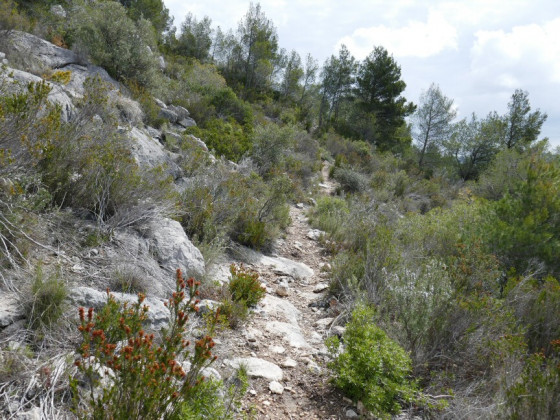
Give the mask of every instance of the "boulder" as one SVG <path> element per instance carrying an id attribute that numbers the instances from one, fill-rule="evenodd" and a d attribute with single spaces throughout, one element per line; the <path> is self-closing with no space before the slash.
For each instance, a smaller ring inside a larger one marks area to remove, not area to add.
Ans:
<path id="1" fill-rule="evenodd" d="M 72 289 L 69 294 L 69 299 L 76 304 L 87 308 L 92 307 L 97 310 L 103 308 L 107 301 L 107 293 L 88 287 L 83 286 Z M 152 329 L 159 330 L 168 325 L 170 314 L 168 308 L 164 306 L 163 300 L 152 297 L 147 297 L 144 302 L 149 308 L 148 315 L 148 321 Z M 126 302 L 133 303 L 137 302 L 137 296 L 132 294 L 112 292 L 116 300 L 122 303 Z"/>
<path id="2" fill-rule="evenodd" d="M 34 35 L 28 33 L 17 31 L 10 31 L 7 35 L 7 47 L 5 51 L 10 61 L 15 62 L 22 62 L 24 67 L 30 72 L 40 74 L 49 69 L 59 69 L 72 64 L 80 64 L 82 60 L 72 51 L 57 46 Z"/>
<path id="3" fill-rule="evenodd" d="M 190 116 L 190 112 L 185 108 L 181 106 L 170 105 L 166 107 L 168 108 L 167 109 L 175 113 L 178 117 L 178 119 L 189 118 Z"/>
<path id="4" fill-rule="evenodd" d="M 187 135 L 186 138 L 187 141 L 190 141 L 195 145 L 199 147 L 205 151 L 208 152 L 208 148 L 206 144 L 201 139 L 196 137 L 193 135 Z"/>
<path id="5" fill-rule="evenodd" d="M 232 360 L 225 360 L 224 363 L 237 370 L 242 365 L 246 366 L 248 376 L 253 377 L 261 377 L 273 381 L 281 381 L 283 378 L 283 373 L 281 368 L 275 364 L 255 357 L 251 357 L 247 358 L 236 358 Z"/>
<path id="6" fill-rule="evenodd" d="M 61 18 L 65 18 L 67 17 L 67 13 L 63 7 L 63 6 L 58 4 L 56 5 L 52 5 L 50 9 L 51 14 Z"/>
<path id="7" fill-rule="evenodd" d="M 318 240 L 322 237 L 321 236 L 325 235 L 325 232 L 317 229 L 312 229 L 310 230 L 309 230 L 306 236 L 309 239 L 317 241 Z"/>
<path id="8" fill-rule="evenodd" d="M 112 89 L 117 90 L 119 89 L 119 83 L 110 77 L 108 73 L 102 68 L 94 65 L 70 64 L 64 67 L 64 71 L 71 71 L 70 82 L 63 86 L 63 88 L 71 97 L 80 98 L 84 95 L 84 82 L 88 79 L 98 78 L 108 84 Z"/>
<path id="9" fill-rule="evenodd" d="M 237 257 L 244 262 L 256 265 L 263 265 L 271 267 L 277 275 L 288 276 L 298 280 L 306 280 L 314 275 L 314 271 L 310 267 L 303 263 L 298 262 L 282 257 L 276 257 L 266 256 L 247 247 L 237 246 L 234 251 Z"/>
<path id="10" fill-rule="evenodd" d="M 177 120 L 176 123 L 180 126 L 186 128 L 192 127 L 197 125 L 195 120 L 189 117 L 185 117 L 187 118 L 182 118 Z"/>
<path id="11" fill-rule="evenodd" d="M 156 103 L 157 106 L 164 109 L 168 107 L 167 106 L 164 102 L 157 98 L 153 98 L 155 103 Z"/>
<path id="12" fill-rule="evenodd" d="M 260 308 L 263 312 L 269 316 L 274 317 L 278 319 L 286 321 L 291 324 L 297 326 L 298 320 L 301 316 L 301 312 L 290 302 L 286 300 L 281 299 L 272 295 L 266 295 L 264 299 L 260 302 Z"/>
<path id="13" fill-rule="evenodd" d="M 193 276 L 199 278 L 203 276 L 205 272 L 205 266 L 204 259 L 201 253 L 192 243 L 187 236 L 179 222 L 166 218 L 153 221 L 148 225 L 146 236 L 151 242 L 151 248 L 159 263 L 164 269 L 170 273 L 175 273 L 179 267 L 186 277 Z"/>
<path id="14" fill-rule="evenodd" d="M 273 381 L 269 383 L 269 389 L 273 394 L 277 394 L 281 395 L 284 391 L 284 387 L 277 381 Z"/>
<path id="15" fill-rule="evenodd" d="M 173 111 L 168 108 L 160 108 L 160 110 L 157 117 L 165 119 L 172 123 L 177 123 L 179 116 Z"/>
<path id="16" fill-rule="evenodd" d="M 276 321 L 266 323 L 266 330 L 271 333 L 278 336 L 282 336 L 285 341 L 287 341 L 290 346 L 296 348 L 311 348 L 305 339 L 299 326 L 289 323 L 280 322 Z"/>
<path id="17" fill-rule="evenodd" d="M 30 73 L 15 69 L 8 68 L 4 74 L 0 75 L 0 81 L 7 81 L 3 84 L 7 88 L 7 93 L 12 93 L 27 92 L 27 85 L 32 82 L 38 83 L 44 80 Z M 69 122 L 75 113 L 75 108 L 70 97 L 66 93 L 62 87 L 54 83 L 46 82 L 51 89 L 51 90 L 47 98 L 49 102 L 60 106 L 62 114 L 61 117 L 64 122 Z"/>
<path id="18" fill-rule="evenodd" d="M 171 153 L 166 150 L 160 142 L 156 140 L 145 131 L 133 126 L 130 130 L 122 129 L 130 140 L 131 148 L 132 153 L 136 161 L 141 167 L 154 168 L 161 165 L 165 166 L 168 173 L 176 179 L 180 177 L 182 173 L 181 169 L 175 162 Z"/>
<path id="19" fill-rule="evenodd" d="M 4 328 L 12 324 L 20 319 L 24 318 L 24 313 L 19 303 L 19 299 L 15 293 L 6 292 L 2 291 L 0 295 L 0 328 Z"/>

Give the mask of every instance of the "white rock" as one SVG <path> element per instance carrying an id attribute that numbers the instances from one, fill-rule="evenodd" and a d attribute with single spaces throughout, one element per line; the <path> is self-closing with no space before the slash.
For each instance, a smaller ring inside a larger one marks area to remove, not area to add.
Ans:
<path id="1" fill-rule="evenodd" d="M 295 279 L 300 280 L 308 279 L 314 275 L 314 270 L 305 264 L 282 257 L 272 257 L 263 255 L 263 254 L 248 248 L 239 246 L 234 250 L 241 260 L 256 265 L 262 265 L 270 267 L 276 273 L 279 275 L 289 276 Z"/>
<path id="2" fill-rule="evenodd" d="M 235 369 L 237 369 L 243 364 L 247 369 L 247 374 L 251 377 L 261 377 L 273 381 L 281 381 L 283 378 L 283 373 L 281 368 L 275 364 L 255 357 L 248 358 L 237 358 L 225 361 L 226 364 Z"/>
<path id="3" fill-rule="evenodd" d="M 358 418 L 359 416 L 354 410 L 350 409 L 348 409 L 345 414 L 346 416 L 346 418 Z"/>
<path id="4" fill-rule="evenodd" d="M 275 321 L 271 321 L 266 324 L 266 330 L 271 333 L 280 336 L 282 336 L 285 341 L 287 341 L 290 346 L 296 348 L 310 348 L 309 344 L 306 341 L 299 326 L 293 324 Z"/>
<path id="5" fill-rule="evenodd" d="M 162 165 L 166 167 L 167 172 L 175 178 L 181 175 L 182 172 L 180 168 L 174 161 L 173 156 L 160 142 L 155 139 L 147 132 L 134 126 L 131 130 L 126 130 L 125 133 L 130 141 L 130 146 L 132 154 L 138 164 L 143 167 L 154 168 Z"/>
<path id="6" fill-rule="evenodd" d="M 278 285 L 276 289 L 276 293 L 278 296 L 285 297 L 289 295 L 289 291 L 287 286 L 283 285 Z"/>
<path id="7" fill-rule="evenodd" d="M 284 347 L 280 346 L 271 345 L 270 347 L 269 345 L 269 351 L 273 353 L 280 354 L 281 354 L 285 353 L 286 349 Z"/>
<path id="8" fill-rule="evenodd" d="M 329 285 L 325 283 L 319 283 L 313 288 L 313 292 L 316 293 L 320 293 L 328 289 L 329 287 Z"/>
<path id="9" fill-rule="evenodd" d="M 148 227 L 147 238 L 151 240 L 153 246 L 153 250 L 161 266 L 169 272 L 174 273 L 179 268 L 182 270 L 185 277 L 201 277 L 205 271 L 204 259 L 200 251 L 194 246 L 185 233 L 179 222 L 167 218 L 163 218 L 149 223 Z"/>
<path id="10" fill-rule="evenodd" d="M 18 420 L 42 420 L 43 417 L 42 414 L 40 407 L 34 407 L 34 408 L 28 411 L 18 414 L 16 418 Z"/>
<path id="11" fill-rule="evenodd" d="M 297 203 L 296 206 L 296 208 L 301 209 L 305 208 L 304 207 L 304 204 L 300 202 L 301 203 Z"/>
<path id="12" fill-rule="evenodd" d="M 299 320 L 301 316 L 301 312 L 290 302 L 271 295 L 268 295 L 261 301 L 260 306 L 264 314 L 268 316 L 280 319 L 288 322 L 292 324 L 297 325 Z"/>
<path id="13" fill-rule="evenodd" d="M 330 325 L 334 319 L 335 318 L 329 317 L 321 319 L 320 319 L 315 322 L 314 325 L 316 327 L 321 328 L 319 329 L 324 329 Z"/>
<path id="14" fill-rule="evenodd" d="M 281 364 L 282 367 L 287 368 L 293 368 L 297 367 L 298 363 L 294 360 L 290 358 L 286 358 Z"/>
<path id="15" fill-rule="evenodd" d="M 89 287 L 81 286 L 70 290 L 68 298 L 76 304 L 87 308 L 92 307 L 97 310 L 101 309 L 107 302 L 107 293 Z M 148 314 L 148 321 L 154 329 L 158 330 L 168 325 L 170 314 L 168 308 L 164 306 L 163 301 L 159 299 L 149 297 L 144 300 L 144 304 L 149 307 Z M 124 293 L 111 293 L 117 301 L 122 302 L 136 303 L 138 299 L 136 295 Z"/>
<path id="16" fill-rule="evenodd" d="M 273 394 L 277 394 L 281 395 L 284 391 L 284 387 L 278 382 L 277 381 L 273 381 L 269 383 L 269 389 Z"/>
<path id="17" fill-rule="evenodd" d="M 308 238 L 316 241 L 320 239 L 321 237 L 321 236 L 325 235 L 325 232 L 317 229 L 311 229 L 313 230 L 309 230 L 306 236 Z"/>
<path id="18" fill-rule="evenodd" d="M 342 326 L 335 326 L 332 328 L 332 332 L 338 336 L 341 337 L 343 336 L 346 330 L 346 328 Z"/>
<path id="19" fill-rule="evenodd" d="M 311 361 L 311 362 L 307 364 L 307 368 L 313 373 L 316 375 L 321 375 L 322 371 L 321 369 L 315 362 Z"/>
<path id="20" fill-rule="evenodd" d="M 22 309 L 20 305 L 16 293 L 4 292 L 4 290 L 0 296 L 0 327 L 6 327 L 12 324 L 18 320 L 23 318 L 24 316 Z"/>

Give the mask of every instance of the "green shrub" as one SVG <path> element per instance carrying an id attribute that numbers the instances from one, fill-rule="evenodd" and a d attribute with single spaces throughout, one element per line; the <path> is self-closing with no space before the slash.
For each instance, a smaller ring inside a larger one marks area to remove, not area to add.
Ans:
<path id="1" fill-rule="evenodd" d="M 542 262 L 545 266 L 544 274 L 555 275 L 560 272 L 560 261 L 557 257 L 560 253 L 560 193 L 560 167 L 556 161 L 549 162 L 542 156 L 532 156 L 528 166 L 526 179 L 522 179 L 517 182 L 511 194 L 506 194 L 503 198 L 487 207 L 485 226 L 485 237 L 490 246 L 490 250 L 495 253 L 507 267 L 513 267 L 521 274 L 530 269 L 535 262 Z"/>
<path id="2" fill-rule="evenodd" d="M 223 296 L 220 301 L 221 303 L 219 308 L 218 319 L 220 323 L 230 327 L 228 328 L 236 329 L 244 323 L 248 317 L 249 313 L 247 305 L 242 301 L 234 301 L 228 293 L 223 293 Z"/>
<path id="3" fill-rule="evenodd" d="M 148 281 L 145 277 L 145 274 L 135 267 L 131 265 L 122 267 L 116 270 L 112 276 L 109 286 L 111 290 L 118 292 L 129 293 L 145 293 L 148 288 Z"/>
<path id="4" fill-rule="evenodd" d="M 65 306 L 64 302 L 67 296 L 68 292 L 66 285 L 60 278 L 59 273 L 54 273 L 45 278 L 41 265 L 36 268 L 35 278 L 31 290 L 31 300 L 26 303 L 27 309 L 27 324 L 29 328 L 36 330 L 42 327 L 48 327 L 54 324 L 61 317 L 64 312 Z"/>
<path id="5" fill-rule="evenodd" d="M 95 314 L 91 307 L 87 312 L 80 307 L 80 330 L 82 342 L 78 349 L 79 359 L 75 362 L 78 369 L 89 381 L 91 392 L 81 393 L 78 388 L 78 379 L 70 378 L 74 394 L 74 412 L 81 418 L 109 419 L 148 418 L 178 418 L 187 405 L 195 403 L 200 395 L 215 402 L 216 393 L 208 392 L 208 387 L 203 385 L 202 371 L 217 358 L 211 354 L 214 343 L 211 337 L 205 336 L 192 345 L 185 338 L 189 314 L 198 311 L 197 289 L 199 284 L 191 278 L 185 281 L 178 269 L 176 290 L 166 303 L 171 313 L 169 327 L 161 331 L 161 341 L 156 341 L 153 334 L 146 333 L 143 328 L 147 315 L 148 307 L 143 304 L 145 295 L 139 294 L 137 303 L 129 305 L 119 303 L 109 293 L 107 303 L 101 311 Z M 180 362 L 190 361 L 190 368 L 186 369 Z M 100 372 L 105 376 L 105 381 L 101 383 Z M 119 342 L 122 348 L 117 349 Z M 208 418 L 213 418 L 211 412 Z"/>
<path id="6" fill-rule="evenodd" d="M 338 234 L 343 228 L 343 223 L 347 218 L 350 210 L 346 201 L 342 198 L 325 196 L 322 196 L 317 199 L 317 205 L 311 209 L 310 218 L 310 222 L 314 227 L 325 231 L 335 238 L 342 239 L 343 234 Z"/>
<path id="7" fill-rule="evenodd" d="M 266 294 L 266 290 L 260 285 L 258 273 L 245 268 L 243 265 L 237 266 L 233 264 L 230 267 L 231 277 L 228 284 L 222 286 L 220 290 L 214 291 L 221 303 L 219 308 L 218 315 L 219 320 L 231 328 L 238 328 L 247 318 L 249 314 L 249 308 L 257 304 Z"/>
<path id="8" fill-rule="evenodd" d="M 229 160 L 238 161 L 250 150 L 251 144 L 246 129 L 232 118 L 224 120 L 219 118 L 210 118 L 202 127 L 190 127 L 186 132 L 202 139 L 203 139 L 209 149 L 214 150 L 218 156 L 223 156 Z"/>
<path id="9" fill-rule="evenodd" d="M 83 4 L 73 8 L 69 18 L 70 36 L 74 43 L 74 47 L 88 54 L 94 63 L 105 68 L 109 74 L 119 80 L 133 79 L 142 86 L 152 86 L 158 67 L 156 54 L 147 49 L 155 50 L 156 46 L 154 29 L 148 20 L 142 19 L 135 22 L 128 17 L 126 10 L 119 2 L 109 2 L 97 2 Z"/>
<path id="10" fill-rule="evenodd" d="M 69 206 L 86 211 L 95 218 L 100 228 L 113 228 L 132 225 L 160 215 L 168 215 L 172 213 L 174 197 L 171 178 L 160 168 L 141 170 L 131 154 L 129 141 L 125 135 L 118 130 L 116 109 L 108 100 L 109 87 L 98 78 L 87 80 L 84 85 L 85 93 L 75 118 L 72 122 L 63 125 L 59 128 L 57 136 L 45 147 L 41 156 L 40 166 L 43 180 L 53 195 L 56 205 Z M 94 116 L 98 115 L 103 120 L 103 124 L 97 123 Z"/>
<path id="11" fill-rule="evenodd" d="M 229 288 L 233 301 L 242 302 L 247 306 L 255 306 L 266 294 L 266 290 L 261 286 L 258 273 L 247 269 L 243 265 L 239 266 L 232 264 L 230 267 L 231 278 L 229 282 Z"/>
<path id="12" fill-rule="evenodd" d="M 350 193 L 361 193 L 365 191 L 367 187 L 368 183 L 368 179 L 364 175 L 351 169 L 344 167 L 340 167 L 335 169 L 333 175 L 334 179 L 338 181 L 343 191 Z"/>
<path id="13" fill-rule="evenodd" d="M 505 417 L 515 420 L 525 420 L 554 419 L 560 417 L 560 406 L 558 398 L 560 394 L 560 343 L 558 339 L 554 342 L 555 352 L 553 356 L 547 357 L 542 353 L 536 353 L 527 357 L 524 370 L 516 382 L 507 391 L 504 407 Z"/>
<path id="14" fill-rule="evenodd" d="M 334 359 L 329 365 L 334 374 L 333 383 L 355 402 L 362 401 L 365 407 L 378 417 L 389 418 L 391 414 L 400 413 L 401 403 L 408 403 L 414 401 L 417 387 L 409 378 L 411 371 L 411 361 L 406 352 L 373 323 L 374 310 L 360 304 L 353 312 L 352 319 L 346 328 L 343 338 L 343 351 L 338 354 L 339 342 L 335 336 L 328 342 L 330 353 Z"/>
<path id="15" fill-rule="evenodd" d="M 18 30 L 25 31 L 29 31 L 31 27 L 31 23 L 26 15 L 21 13 L 18 9 L 16 2 L 12 0 L 3 0 L 0 4 L 0 31 Z"/>

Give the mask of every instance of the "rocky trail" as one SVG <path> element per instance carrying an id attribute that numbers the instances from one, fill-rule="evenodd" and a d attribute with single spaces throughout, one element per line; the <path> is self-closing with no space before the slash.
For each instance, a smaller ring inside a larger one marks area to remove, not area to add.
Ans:
<path id="1" fill-rule="evenodd" d="M 247 366 L 250 379 L 249 391 L 243 401 L 243 406 L 246 410 L 253 409 L 259 419 L 293 419 L 297 418 L 324 419 L 352 418 L 356 410 L 351 403 L 329 385 L 326 368 L 327 350 L 323 341 L 331 334 L 341 334 L 344 328 L 337 324 L 339 312 L 335 301 L 329 302 L 326 297 L 328 286 L 327 278 L 328 258 L 318 241 L 321 232 L 310 228 L 305 214 L 308 206 L 298 204 L 290 209 L 291 225 L 277 247 L 276 255 L 272 257 L 262 257 L 245 265 L 259 273 L 259 277 L 266 286 L 267 294 L 240 331 L 226 331 L 217 336 L 219 361 L 217 368 L 228 370 L 243 364 Z M 323 173 L 322 193 L 330 194 L 336 186 L 328 179 L 328 167 L 324 166 Z"/>

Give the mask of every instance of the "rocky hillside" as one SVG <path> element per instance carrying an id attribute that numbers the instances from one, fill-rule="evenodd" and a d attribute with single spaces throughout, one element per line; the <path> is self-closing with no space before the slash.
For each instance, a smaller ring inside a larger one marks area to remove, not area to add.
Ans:
<path id="1" fill-rule="evenodd" d="M 223 331 L 216 337 L 218 359 L 211 374 L 218 378 L 229 378 L 240 365 L 245 365 L 250 378 L 249 393 L 243 398 L 242 409 L 264 418 L 283 418 L 305 412 L 313 418 L 342 415 L 347 404 L 339 399 L 328 401 L 330 390 L 325 390 L 324 375 L 326 350 L 323 341 L 329 331 L 341 334 L 342 329 L 333 322 L 340 313 L 335 304 L 330 305 L 320 298 L 328 287 L 323 279 L 328 260 L 316 242 L 322 233 L 307 227 L 303 203 L 289 211 L 293 224 L 282 239 L 274 243 L 272 255 L 265 255 L 239 245 L 216 263 L 207 266 L 201 253 L 192 243 L 179 222 L 147 206 L 137 220 L 112 227 L 105 238 L 98 238 L 99 224 L 78 208 L 66 207 L 55 213 L 42 214 L 31 232 L 19 231 L 30 243 L 22 265 L 3 271 L 0 304 L 0 346 L 3 365 L 0 388 L 2 417 L 19 419 L 62 418 L 69 416 L 69 406 L 65 401 L 69 396 L 68 376 L 78 375 L 73 366 L 77 335 L 78 307 L 101 309 L 107 301 L 106 289 L 111 289 L 119 302 L 135 302 L 137 295 L 118 291 L 125 287 L 122 282 L 147 294 L 145 302 L 149 307 L 147 328 L 156 332 L 169 323 L 170 313 L 164 302 L 175 288 L 174 275 L 176 269 L 207 282 L 228 283 L 230 264 L 242 264 L 256 271 L 268 296 L 253 310 L 249 322 L 238 329 Z M 185 108 L 158 101 L 160 116 L 167 121 L 163 130 L 143 125 L 140 105 L 130 98 L 126 89 L 99 67 L 89 64 L 70 51 L 23 32 L 11 32 L 3 42 L 2 86 L 4 95 L 26 94 L 31 84 L 44 83 L 49 89 L 47 100 L 60 112 L 62 124 L 70 124 L 83 117 L 80 112 L 88 80 L 99 80 L 108 85 L 106 100 L 118 111 L 118 132 L 125 136 L 127 149 L 140 169 L 146 171 L 162 167 L 173 180 L 175 190 L 179 192 L 191 182 L 180 166 L 185 157 L 176 143 L 190 140 L 212 163 L 217 161 L 203 142 L 193 136 L 182 136 L 185 128 L 196 124 Z M 30 295 L 33 285 L 29 278 L 40 275 L 35 270 L 39 264 L 43 273 L 56 273 L 66 292 L 61 319 L 39 332 L 30 328 Z M 199 307 L 216 308 L 220 302 L 203 299 Z M 95 124 L 104 124 L 103 118 L 97 114 L 90 117 Z M 231 172 L 239 170 L 233 162 L 225 162 Z M 15 181 L 4 175 L 2 182 L 8 186 Z M 196 335 L 201 319 L 192 324 Z M 175 147 L 168 147 L 170 138 L 175 140 Z M 47 370 L 49 385 L 45 385 Z M 62 81 L 56 75 L 65 75 Z"/>

